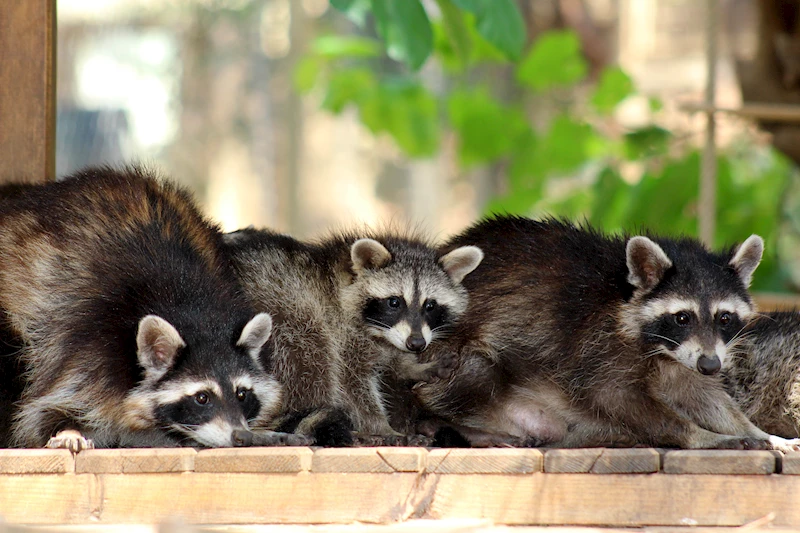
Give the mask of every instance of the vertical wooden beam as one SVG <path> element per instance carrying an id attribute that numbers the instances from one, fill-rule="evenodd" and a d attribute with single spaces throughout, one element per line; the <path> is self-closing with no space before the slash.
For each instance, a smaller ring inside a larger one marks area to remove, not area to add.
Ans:
<path id="1" fill-rule="evenodd" d="M 698 216 L 700 240 L 710 247 L 714 247 L 714 238 L 716 230 L 716 195 L 717 181 L 716 120 L 713 110 L 715 105 L 716 79 L 716 66 L 718 58 L 718 23 L 720 16 L 720 6 L 718 0 L 706 0 L 706 62 L 707 72 L 704 104 L 708 107 L 704 149 L 702 154 L 700 180 Z"/>
<path id="2" fill-rule="evenodd" d="M 0 1 L 0 182 L 17 181 L 38 182 L 55 178 L 55 90 L 56 0 Z"/>

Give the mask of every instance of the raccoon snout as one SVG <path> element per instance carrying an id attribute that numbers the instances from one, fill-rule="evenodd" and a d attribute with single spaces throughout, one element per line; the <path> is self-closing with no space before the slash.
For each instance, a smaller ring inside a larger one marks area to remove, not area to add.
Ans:
<path id="1" fill-rule="evenodd" d="M 410 335 L 406 340 L 406 346 L 409 351 L 416 352 L 421 352 L 427 347 L 427 343 L 424 337 L 420 336 Z"/>
<path id="2" fill-rule="evenodd" d="M 237 429 L 232 432 L 232 442 L 234 447 L 248 447 L 252 445 L 253 439 L 253 433 L 249 431 Z"/>
<path id="3" fill-rule="evenodd" d="M 700 373 L 706 375 L 712 375 L 718 372 L 721 368 L 721 362 L 718 356 L 710 357 L 703 355 L 698 358 L 697 364 L 697 368 Z"/>

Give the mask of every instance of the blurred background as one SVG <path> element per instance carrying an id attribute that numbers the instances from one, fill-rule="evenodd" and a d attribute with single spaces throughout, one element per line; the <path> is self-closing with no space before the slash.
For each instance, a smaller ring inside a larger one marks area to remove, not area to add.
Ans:
<path id="1" fill-rule="evenodd" d="M 796 0 L 719 0 L 715 10 L 696 0 L 241 0 L 58 0 L 57 173 L 61 177 L 87 164 L 139 161 L 152 164 L 195 191 L 207 213 L 229 231 L 253 223 L 309 238 L 351 224 L 410 224 L 443 239 L 491 211 L 581 218 L 608 231 L 651 229 L 662 233 L 698 235 L 700 168 L 708 115 L 695 110 L 704 100 L 710 30 L 717 35 L 715 104 L 730 111 L 716 114 L 717 174 L 714 246 L 731 245 L 756 232 L 767 239 L 767 253 L 753 285 L 761 291 L 795 291 L 800 285 L 800 189 L 796 167 L 800 159 L 800 55 L 800 2 Z"/>

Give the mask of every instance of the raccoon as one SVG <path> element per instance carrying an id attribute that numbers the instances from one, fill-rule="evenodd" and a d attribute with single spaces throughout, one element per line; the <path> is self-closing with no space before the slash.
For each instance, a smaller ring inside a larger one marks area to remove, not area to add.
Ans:
<path id="1" fill-rule="evenodd" d="M 456 368 L 450 379 L 423 384 L 414 390 L 427 410 L 467 432 L 465 436 L 477 442 L 481 433 L 509 438 L 509 442 L 565 447 L 642 445 L 687 448 L 744 448 L 772 446 L 786 450 L 797 444 L 765 433 L 752 424 L 723 389 L 716 373 L 730 362 L 729 347 L 755 312 L 747 288 L 764 251 L 762 238 L 753 236 L 724 254 L 711 253 L 695 240 L 640 236 L 624 237 L 605 236 L 587 227 L 551 219 L 540 221 L 508 216 L 484 220 L 448 242 L 441 251 L 469 245 L 481 247 L 487 257 L 464 284 L 469 294 L 469 307 L 448 341 L 433 348 L 425 357 L 454 356 Z"/>
<path id="2" fill-rule="evenodd" d="M 731 365 L 722 371 L 723 385 L 752 422 L 765 431 L 787 438 L 800 438 L 800 312 L 780 312 L 762 313 L 748 324 L 737 343 Z"/>
<path id="3" fill-rule="evenodd" d="M 264 370 L 261 361 L 269 359 L 262 349 L 270 335 L 273 322 L 268 314 L 254 312 L 242 295 L 222 253 L 222 233 L 200 215 L 189 194 L 139 166 L 122 169 L 98 168 L 83 170 L 63 181 L 27 187 L 15 194 L 0 197 L 0 308 L 7 323 L 4 343 L 18 348 L 17 360 L 24 369 L 23 389 L 12 420 L 11 444 L 21 447 L 66 447 L 75 451 L 83 447 L 152 446 L 219 446 L 248 445 L 255 439 L 248 426 L 272 418 L 280 408 L 281 386 Z M 259 442 L 285 442 L 288 435 L 259 435 Z"/>
<path id="4" fill-rule="evenodd" d="M 392 428 L 387 415 L 385 381 L 395 379 L 410 382 L 426 381 L 448 373 L 437 361 L 419 363 L 418 357 L 433 341 L 445 334 L 466 308 L 466 293 L 460 282 L 482 259 L 482 252 L 474 247 L 462 247 L 443 254 L 416 237 L 364 232 L 341 233 L 315 242 L 305 242 L 266 230 L 245 229 L 227 235 L 228 254 L 240 280 L 255 307 L 270 313 L 275 319 L 274 333 L 269 342 L 273 359 L 264 363 L 285 386 L 284 415 L 295 422 L 290 429 L 317 438 L 318 444 L 349 444 L 347 437 L 334 442 L 321 442 L 314 429 L 332 413 L 344 413 L 357 434 L 392 437 L 402 432 Z"/>

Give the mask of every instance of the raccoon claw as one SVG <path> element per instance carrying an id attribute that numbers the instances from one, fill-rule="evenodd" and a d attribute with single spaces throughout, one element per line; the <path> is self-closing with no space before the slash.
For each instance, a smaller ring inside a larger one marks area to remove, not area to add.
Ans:
<path id="1" fill-rule="evenodd" d="M 721 442 L 717 446 L 718 449 L 749 450 L 764 450 L 769 449 L 771 443 L 765 440 L 750 438 L 732 438 Z"/>
<path id="2" fill-rule="evenodd" d="M 75 430 L 65 430 L 59 432 L 53 437 L 49 439 L 45 446 L 46 448 L 55 449 L 67 449 L 74 454 L 86 449 L 94 449 L 94 444 L 92 440 L 86 438 L 79 432 Z"/>
<path id="3" fill-rule="evenodd" d="M 312 444 L 311 439 L 303 435 L 288 433 L 268 431 L 253 432 L 252 446 L 308 446 Z"/>

